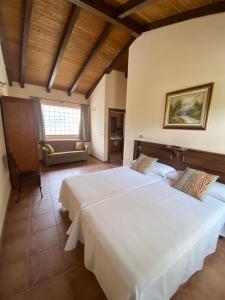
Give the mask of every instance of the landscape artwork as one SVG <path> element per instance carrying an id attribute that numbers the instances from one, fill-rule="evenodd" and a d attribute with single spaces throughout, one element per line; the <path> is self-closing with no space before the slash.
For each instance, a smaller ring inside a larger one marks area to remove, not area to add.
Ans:
<path id="1" fill-rule="evenodd" d="M 206 126 L 211 99 L 213 86 L 213 83 L 191 88 L 170 93 L 167 94 L 166 103 L 164 122 L 164 128 L 185 129 L 206 129 Z"/>

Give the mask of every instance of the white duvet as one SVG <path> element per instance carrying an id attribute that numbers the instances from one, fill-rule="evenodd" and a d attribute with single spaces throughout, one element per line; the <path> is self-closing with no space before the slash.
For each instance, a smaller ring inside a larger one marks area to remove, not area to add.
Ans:
<path id="1" fill-rule="evenodd" d="M 193 273 L 202 268 L 204 257 L 215 250 L 218 237 L 225 222 L 225 203 L 209 196 L 202 202 L 169 186 L 163 182 L 147 185 L 108 200 L 102 201 L 84 208 L 81 215 L 82 231 L 82 239 L 85 245 L 85 266 L 94 273 L 109 300 L 167 300 L 173 295 L 178 287 L 190 277 Z"/>
<path id="2" fill-rule="evenodd" d="M 72 177 L 65 179 L 62 184 L 59 198 L 62 203 L 63 207 L 69 211 L 69 216 L 72 222 L 72 224 L 69 230 L 69 237 L 65 249 L 70 250 L 76 246 L 78 240 L 80 217 L 81 209 L 82 209 L 88 206 L 106 199 L 114 197 L 127 191 L 131 191 L 151 183 L 155 183 L 164 180 L 161 176 L 151 173 L 144 175 L 133 170 L 126 166 L 116 168 Z"/>

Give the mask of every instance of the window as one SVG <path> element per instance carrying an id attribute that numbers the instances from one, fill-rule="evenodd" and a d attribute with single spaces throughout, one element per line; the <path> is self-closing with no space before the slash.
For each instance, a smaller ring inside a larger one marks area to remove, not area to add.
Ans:
<path id="1" fill-rule="evenodd" d="M 42 104 L 42 108 L 45 126 L 45 131 L 46 135 L 70 135 L 77 136 L 79 135 L 80 117 L 80 109 L 78 108 L 74 108 L 58 106 L 48 105 Z"/>

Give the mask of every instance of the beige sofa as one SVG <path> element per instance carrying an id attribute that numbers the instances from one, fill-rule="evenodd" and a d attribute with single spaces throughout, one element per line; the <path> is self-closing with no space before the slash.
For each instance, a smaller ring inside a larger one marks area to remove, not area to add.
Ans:
<path id="1" fill-rule="evenodd" d="M 48 166 L 79 161 L 83 161 L 88 160 L 89 154 L 89 148 L 86 144 L 85 146 L 85 150 L 83 150 L 79 151 L 75 150 L 76 142 L 75 140 L 48 140 L 42 143 L 41 142 L 42 146 L 43 158 L 46 165 Z M 54 150 L 54 153 L 50 154 L 48 150 L 44 148 L 44 144 L 48 144 L 52 146 Z"/>

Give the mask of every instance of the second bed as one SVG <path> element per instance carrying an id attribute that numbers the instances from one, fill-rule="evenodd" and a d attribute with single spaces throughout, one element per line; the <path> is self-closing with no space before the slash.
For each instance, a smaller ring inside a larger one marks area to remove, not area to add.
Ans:
<path id="1" fill-rule="evenodd" d="M 70 177 L 64 180 L 61 187 L 60 196 L 60 200 L 64 208 L 68 210 L 70 219 L 72 223 L 68 231 L 69 237 L 66 245 L 65 250 L 71 250 L 76 247 L 79 238 L 78 238 L 80 223 L 80 218 L 81 210 L 88 206 L 92 205 L 96 203 L 122 194 L 128 191 L 132 191 L 145 185 L 163 181 L 163 177 L 152 172 L 148 172 L 147 176 L 133 170 L 127 166 L 86 174 L 85 175 Z"/>

